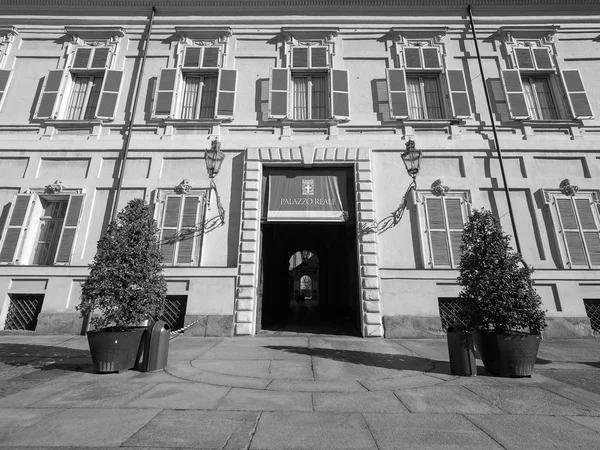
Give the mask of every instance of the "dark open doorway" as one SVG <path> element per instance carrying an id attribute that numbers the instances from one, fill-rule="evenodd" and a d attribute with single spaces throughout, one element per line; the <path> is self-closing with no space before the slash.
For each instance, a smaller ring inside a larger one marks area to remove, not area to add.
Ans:
<path id="1" fill-rule="evenodd" d="M 354 223 L 263 223 L 262 228 L 262 292 L 257 320 L 257 330 L 285 331 L 303 333 L 360 335 L 360 311 L 357 266 L 356 232 Z"/>

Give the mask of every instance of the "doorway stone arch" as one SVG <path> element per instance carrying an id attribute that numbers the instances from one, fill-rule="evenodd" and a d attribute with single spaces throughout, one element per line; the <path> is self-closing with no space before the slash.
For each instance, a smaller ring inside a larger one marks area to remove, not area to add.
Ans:
<path id="1" fill-rule="evenodd" d="M 372 153 L 370 148 L 344 147 L 318 147 L 313 144 L 303 144 L 297 147 L 268 147 L 246 149 L 242 198 L 242 216 L 234 310 L 234 335 L 255 335 L 258 294 L 260 246 L 260 223 L 263 193 L 262 177 L 264 165 L 306 168 L 311 168 L 315 165 L 321 167 L 354 166 L 354 188 L 356 209 L 357 243 L 360 305 L 361 313 L 361 332 L 363 337 L 383 337 L 382 315 L 376 233 L 359 233 L 360 230 L 368 228 L 375 220 L 375 213 L 372 165 Z"/>

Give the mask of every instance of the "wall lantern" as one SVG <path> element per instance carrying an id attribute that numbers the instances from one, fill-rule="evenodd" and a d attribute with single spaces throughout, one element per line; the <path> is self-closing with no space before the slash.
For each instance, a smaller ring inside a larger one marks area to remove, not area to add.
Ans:
<path id="1" fill-rule="evenodd" d="M 422 152 L 416 149 L 414 141 L 410 138 L 406 143 L 406 149 L 401 156 L 405 166 L 408 173 L 414 181 L 419 171 L 422 158 Z"/>
<path id="2" fill-rule="evenodd" d="M 221 144 L 218 139 L 212 141 L 210 150 L 206 150 L 205 157 L 206 168 L 210 179 L 213 179 L 219 172 L 223 161 L 226 155 L 220 150 Z"/>

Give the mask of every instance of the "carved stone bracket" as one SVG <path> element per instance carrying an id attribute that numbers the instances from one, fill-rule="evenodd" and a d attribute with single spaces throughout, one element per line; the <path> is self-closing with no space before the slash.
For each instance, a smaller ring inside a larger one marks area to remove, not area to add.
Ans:
<path id="1" fill-rule="evenodd" d="M 443 40 L 447 33 L 448 27 L 410 26 L 400 28 L 391 28 L 390 32 L 392 37 L 393 42 L 402 45 L 406 45 L 408 40 L 415 41 L 425 41 L 430 45 L 434 43 L 437 44 L 442 44 Z"/>
<path id="2" fill-rule="evenodd" d="M 208 45 L 227 44 L 233 33 L 230 27 L 216 27 L 194 26 L 176 26 L 175 29 L 180 42 L 188 44 L 194 43 L 198 45 Z"/>
<path id="3" fill-rule="evenodd" d="M 579 191 L 579 187 L 575 185 L 571 185 L 569 179 L 565 179 L 560 183 L 559 187 L 561 191 L 564 195 L 570 196 L 574 196 Z"/>
<path id="4" fill-rule="evenodd" d="M 188 179 L 183 179 L 180 184 L 179 184 L 174 187 L 174 191 L 178 194 L 185 194 L 183 195 L 189 194 L 192 188 L 192 185 L 190 184 Z"/>
<path id="5" fill-rule="evenodd" d="M 53 195 L 61 193 L 65 187 L 62 182 L 63 181 L 57 180 L 55 182 L 46 186 L 45 185 L 44 193 Z"/>
<path id="6" fill-rule="evenodd" d="M 14 39 L 19 33 L 16 27 L 12 26 L 13 27 L 0 27 L 0 44 L 4 44 L 11 43 L 15 40 Z"/>
<path id="7" fill-rule="evenodd" d="M 317 45 L 334 44 L 334 43 L 339 33 L 339 28 L 305 27 L 286 27 L 281 29 L 281 33 L 280 34 L 284 42 L 288 45 Z"/>
<path id="8" fill-rule="evenodd" d="M 445 195 L 450 189 L 451 188 L 445 185 L 444 185 L 441 179 L 438 179 L 433 182 L 431 186 L 431 190 L 432 194 L 439 197 L 440 196 L 445 196 Z"/>
<path id="9" fill-rule="evenodd" d="M 78 45 L 101 46 L 120 43 L 122 38 L 126 35 L 126 30 L 122 27 L 92 26 L 65 26 L 66 35 L 70 37 L 71 42 Z"/>
<path id="10" fill-rule="evenodd" d="M 541 45 L 553 43 L 555 38 L 555 35 L 560 26 L 555 26 L 522 25 L 524 26 L 518 26 L 500 27 L 497 32 L 498 35 L 504 44 L 517 45 L 517 40 L 536 41 Z"/>

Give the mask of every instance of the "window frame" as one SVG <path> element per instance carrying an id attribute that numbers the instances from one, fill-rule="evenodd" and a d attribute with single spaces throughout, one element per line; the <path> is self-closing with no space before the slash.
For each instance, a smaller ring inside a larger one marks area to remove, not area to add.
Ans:
<path id="1" fill-rule="evenodd" d="M 183 120 L 188 120 L 201 121 L 214 119 L 216 112 L 216 107 L 218 74 L 208 73 L 183 73 L 182 77 L 181 100 L 178 105 L 178 117 Z M 183 117 L 184 115 L 185 99 L 188 85 L 187 84 L 188 80 L 194 78 L 199 78 L 199 85 L 195 103 L 193 107 L 194 112 L 193 117 Z M 214 95 L 211 92 L 211 97 L 209 101 L 212 103 L 212 113 L 211 117 L 201 117 L 202 103 L 207 100 L 206 84 L 205 79 L 207 78 L 214 79 L 215 86 Z"/>
<path id="2" fill-rule="evenodd" d="M 446 120 L 445 102 L 439 76 L 439 74 L 434 74 L 426 72 L 415 74 L 417 73 L 408 72 L 406 76 L 407 84 L 407 90 L 409 106 L 409 118 L 410 116 L 410 110 L 413 109 L 410 104 L 411 94 L 409 91 L 409 79 L 417 78 L 418 80 L 420 104 L 419 106 L 423 114 L 423 118 L 411 118 L 411 120 L 422 120 L 426 121 L 439 120 Z M 436 118 L 429 118 L 429 106 L 427 103 L 425 89 L 424 79 L 434 79 L 438 89 L 437 96 L 438 99 L 442 117 Z"/>
<path id="3" fill-rule="evenodd" d="M 291 98 L 292 120 L 297 121 L 311 120 L 312 121 L 326 120 L 330 117 L 329 108 L 329 99 L 330 95 L 329 90 L 329 77 L 327 73 L 321 71 L 305 72 L 291 72 L 291 87 L 290 85 Z M 318 78 L 323 80 L 324 92 L 325 100 L 323 117 L 313 118 L 313 78 Z M 307 118 L 296 118 L 296 111 L 298 108 L 296 105 L 296 86 L 295 79 L 298 78 L 307 78 L 307 104 L 305 105 Z"/>
<path id="4" fill-rule="evenodd" d="M 470 192 L 465 190 L 448 190 L 442 195 L 436 195 L 429 191 L 416 191 L 413 195 L 413 199 L 417 209 L 421 239 L 420 244 L 424 266 L 430 269 L 457 269 L 460 260 L 460 256 L 453 253 L 453 249 L 457 249 L 460 244 L 453 239 L 451 233 L 456 233 L 459 229 L 455 227 L 450 227 L 450 221 L 448 214 L 447 200 L 458 200 L 460 203 L 460 209 L 463 226 L 467 222 L 470 215 L 472 206 Z M 436 263 L 434 246 L 431 231 L 444 231 L 446 241 L 448 264 Z M 432 228 L 430 222 L 430 214 L 427 204 L 427 199 L 437 199 L 441 201 L 443 213 L 444 228 Z"/>
<path id="5" fill-rule="evenodd" d="M 545 121 L 550 120 L 560 120 L 563 115 L 556 98 L 552 81 L 549 75 L 539 74 L 521 73 L 521 82 L 523 86 L 523 90 L 525 97 L 527 108 L 529 112 L 531 120 Z M 552 102 L 553 110 L 556 117 L 552 118 L 547 118 L 543 117 L 543 110 L 540 103 L 536 83 L 535 85 L 535 80 L 542 80 L 547 84 Z M 529 97 L 525 87 L 524 79 L 528 79 L 531 87 L 533 105 L 529 100 L 528 102 Z M 534 114 L 538 116 L 537 118 L 533 118 Z"/>
<path id="6" fill-rule="evenodd" d="M 598 236 L 599 246 L 600 248 L 600 191 L 580 190 L 573 195 L 568 195 L 561 191 L 549 190 L 542 190 L 545 201 L 545 209 L 549 212 L 554 228 L 554 235 L 561 257 L 564 269 L 589 269 L 591 270 L 600 268 L 600 256 L 597 256 L 598 260 L 595 264 L 591 256 L 588 243 L 584 235 L 586 233 L 594 233 Z M 579 235 L 579 240 L 586 263 L 580 264 L 573 261 L 569 240 L 566 235 L 575 233 Z M 573 217 L 577 225 L 577 229 L 573 228 L 565 228 L 564 220 L 566 219 L 562 217 L 558 201 L 569 200 L 574 214 Z M 583 227 L 582 222 L 581 215 L 576 202 L 580 200 L 588 201 L 592 219 L 596 225 L 595 229 Z"/>

